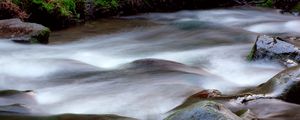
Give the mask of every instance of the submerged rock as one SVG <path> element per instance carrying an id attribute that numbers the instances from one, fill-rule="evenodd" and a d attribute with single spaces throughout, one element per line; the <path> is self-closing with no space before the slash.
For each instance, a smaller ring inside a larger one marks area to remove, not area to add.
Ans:
<path id="1" fill-rule="evenodd" d="M 159 59 L 154 59 L 149 58 L 145 59 L 142 59 L 134 61 L 131 63 L 126 65 L 125 68 L 128 69 L 141 72 L 152 72 L 150 71 L 157 72 L 177 72 L 190 73 L 202 75 L 211 75 L 211 74 L 204 70 L 200 68 L 196 67 L 189 66 L 184 64 L 172 61 Z"/>
<path id="2" fill-rule="evenodd" d="M 296 66 L 289 68 L 279 73 L 272 78 L 268 81 L 267 82 L 260 85 L 254 90 L 250 93 L 259 94 L 265 94 L 268 96 L 275 97 L 286 101 L 289 102 L 300 104 L 300 78 L 299 80 L 300 74 L 300 66 Z"/>
<path id="3" fill-rule="evenodd" d="M 212 89 L 207 89 L 209 90 L 204 90 L 191 96 L 191 97 L 196 98 L 207 98 L 220 97 L 222 93 L 218 90 Z"/>
<path id="4" fill-rule="evenodd" d="M 271 37 L 267 36 L 263 35 L 265 36 L 258 36 L 257 40 L 256 40 L 255 44 L 252 49 L 250 54 L 248 55 L 248 59 L 251 60 L 267 59 L 274 60 L 278 61 L 289 67 L 297 65 L 300 61 L 300 49 L 298 45 L 296 44 L 300 41 L 295 41 L 293 42 L 287 39 L 284 40 L 284 39 L 277 37 Z"/>
<path id="5" fill-rule="evenodd" d="M 14 115 L 19 114 L 30 114 L 31 112 L 31 110 L 25 106 L 18 104 L 14 104 L 10 105 L 0 106 L 0 116 L 4 114 Z M 1 120 L 1 116 L 0 118 Z"/>
<path id="6" fill-rule="evenodd" d="M 0 38 L 7 38 L 19 43 L 38 43 L 47 44 L 48 42 L 50 31 L 48 28 L 38 24 L 32 23 L 23 22 L 19 19 L 8 19 L 4 20 L 0 20 Z"/>
<path id="7" fill-rule="evenodd" d="M 256 120 L 257 118 L 256 114 L 251 111 L 252 110 L 247 109 L 245 110 L 241 110 L 236 113 L 236 114 L 244 120 Z"/>
<path id="8" fill-rule="evenodd" d="M 10 96 L 15 95 L 24 94 L 32 92 L 33 91 L 28 90 L 24 91 L 12 90 L 0 90 L 0 97 L 6 96 Z"/>
<path id="9" fill-rule="evenodd" d="M 4 105 L 17 104 L 36 105 L 37 103 L 37 102 L 35 98 L 35 93 L 34 95 L 33 91 L 29 90 L 24 91 L 12 90 L 0 90 L 0 105 Z"/>
<path id="10" fill-rule="evenodd" d="M 229 104 L 224 104 L 224 105 L 245 120 L 299 120 L 300 116 L 300 105 L 290 103 L 282 101 L 283 100 L 273 99 L 259 99 L 251 101 L 250 101 L 245 104 L 236 103 L 229 102 Z"/>
<path id="11" fill-rule="evenodd" d="M 182 109 L 180 109 L 176 111 L 165 119 L 166 120 L 243 120 L 228 109 L 223 106 L 222 104 L 210 101 L 201 101 L 186 107 Z"/>

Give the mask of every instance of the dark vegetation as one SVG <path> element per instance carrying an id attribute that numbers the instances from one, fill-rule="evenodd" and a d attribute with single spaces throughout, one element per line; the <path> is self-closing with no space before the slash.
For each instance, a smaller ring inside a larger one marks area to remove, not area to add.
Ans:
<path id="1" fill-rule="evenodd" d="M 0 3 L 0 19 L 4 19 L 17 17 L 23 20 L 42 24 L 53 29 L 59 29 L 63 28 L 92 19 L 103 17 L 122 15 L 127 15 L 146 12 L 166 12 L 179 10 L 184 9 L 201 9 L 217 7 L 221 7 L 232 6 L 236 4 L 236 2 L 230 0 L 226 1 L 214 0 L 1 0 Z"/>
<path id="2" fill-rule="evenodd" d="M 81 23 L 87 20 L 104 17 L 123 15 L 130 15 L 139 13 L 150 12 L 168 12 L 185 9 L 206 9 L 220 7 L 227 7 L 237 5 L 256 5 L 266 7 L 272 7 L 285 9 L 290 10 L 300 10 L 300 4 L 297 4 L 299 0 L 288 0 L 283 3 L 279 0 L 0 0 L 0 19 L 4 19 L 13 18 L 17 17 L 25 21 L 33 22 L 42 24 L 53 29 L 59 29 L 68 27 L 75 24 Z"/>

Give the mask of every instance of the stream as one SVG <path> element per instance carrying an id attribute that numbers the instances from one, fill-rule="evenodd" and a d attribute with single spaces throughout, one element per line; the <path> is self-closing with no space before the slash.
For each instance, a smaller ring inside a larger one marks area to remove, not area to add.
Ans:
<path id="1" fill-rule="evenodd" d="M 189 96 L 205 89 L 216 89 L 227 95 L 234 94 L 244 89 L 256 86 L 266 81 L 285 68 L 277 63 L 267 62 L 263 60 L 252 62 L 247 61 L 247 57 L 256 39 L 257 35 L 262 34 L 295 35 L 300 33 L 300 17 L 279 14 L 276 10 L 252 8 L 233 8 L 229 9 L 199 10 L 195 11 L 182 11 L 171 13 L 153 13 L 117 18 L 105 19 L 89 22 L 85 24 L 60 31 L 54 31 L 50 37 L 50 45 L 26 45 L 0 40 L 0 90 L 10 89 L 21 90 L 33 90 L 36 102 L 28 105 L 34 114 L 49 115 L 67 113 L 90 114 L 114 114 L 141 119 L 157 120 L 166 117 L 167 112 L 179 105 Z M 13 104 L 11 100 L 0 98 L 0 105 Z M 20 104 L 27 101 L 19 100 Z"/>

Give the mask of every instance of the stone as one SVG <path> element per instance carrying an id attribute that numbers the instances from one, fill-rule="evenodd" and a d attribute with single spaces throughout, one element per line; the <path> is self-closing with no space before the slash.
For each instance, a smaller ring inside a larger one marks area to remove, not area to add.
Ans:
<path id="1" fill-rule="evenodd" d="M 283 39 L 279 37 L 272 37 L 264 35 L 262 36 L 258 36 L 254 46 L 253 47 L 248 57 L 249 60 L 258 60 L 265 59 L 270 60 L 277 61 L 288 67 L 295 66 L 300 62 L 300 49 L 298 45 L 297 44 L 299 41 L 294 42 L 288 39 Z"/>
<path id="2" fill-rule="evenodd" d="M 267 96 L 272 97 L 278 98 L 286 101 L 289 102 L 300 104 L 300 78 L 299 80 L 300 74 L 300 66 L 293 66 L 295 67 L 291 67 L 279 73 L 272 78 L 268 81 L 267 82 L 260 85 L 256 88 L 250 93 L 257 94 L 263 94 Z"/>
<path id="3" fill-rule="evenodd" d="M 166 118 L 164 119 L 167 120 L 243 120 L 228 109 L 223 106 L 222 104 L 211 101 L 201 101 L 196 103 L 181 109 L 177 110 L 172 114 Z"/>
<path id="4" fill-rule="evenodd" d="M 207 89 L 209 90 L 204 90 L 191 96 L 191 97 L 196 98 L 207 98 L 220 97 L 222 95 L 220 91 L 219 90 L 211 89 Z"/>
<path id="5" fill-rule="evenodd" d="M 0 20 L 0 38 L 10 39 L 11 40 L 15 42 L 22 43 L 36 43 L 47 44 L 48 42 L 50 31 L 48 28 L 38 24 L 34 23 L 30 23 L 24 22 L 19 19 L 15 18 L 16 19 L 10 19 Z"/>

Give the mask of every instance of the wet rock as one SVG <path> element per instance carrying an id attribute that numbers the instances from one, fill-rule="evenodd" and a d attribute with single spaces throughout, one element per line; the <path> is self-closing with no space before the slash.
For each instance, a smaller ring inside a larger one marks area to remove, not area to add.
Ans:
<path id="1" fill-rule="evenodd" d="M 196 98 L 205 98 L 220 97 L 221 96 L 221 92 L 219 90 L 211 89 L 207 89 L 209 90 L 204 90 L 191 96 L 191 97 Z"/>
<path id="2" fill-rule="evenodd" d="M 299 105 L 286 102 L 281 100 L 275 99 L 259 99 L 251 101 L 250 100 L 247 104 L 233 103 L 232 101 L 227 104 L 225 103 L 224 105 L 231 110 L 241 117 L 245 120 L 299 120 L 300 116 L 300 110 L 299 112 L 300 107 Z"/>
<path id="3" fill-rule="evenodd" d="M 87 115 L 81 114 L 83 115 L 75 114 L 64 114 L 60 115 L 46 116 L 42 116 L 24 115 L 0 115 L 0 119 L 3 120 L 137 120 L 137 119 L 126 117 L 119 116 L 115 115 Z"/>
<path id="4" fill-rule="evenodd" d="M 252 49 L 250 54 L 248 55 L 248 59 L 251 60 L 267 59 L 272 60 L 278 61 L 288 67 L 298 65 L 298 64 L 300 61 L 300 49 L 297 43 L 299 44 L 299 41 L 296 41 L 292 42 L 291 40 L 279 38 L 280 37 L 271 37 L 263 35 L 264 36 L 258 36 L 257 40 L 256 40 L 255 44 Z"/>
<path id="5" fill-rule="evenodd" d="M 165 119 L 166 120 L 243 120 L 228 109 L 226 108 L 221 104 L 215 102 L 209 101 L 201 101 L 186 107 L 182 109 L 180 109 L 176 111 Z"/>
<path id="6" fill-rule="evenodd" d="M 7 96 L 11 96 L 15 95 L 24 94 L 32 92 L 32 91 L 29 90 L 25 91 L 11 90 L 1 90 L 0 93 L 0 97 Z"/>
<path id="7" fill-rule="evenodd" d="M 183 21 L 176 21 L 171 23 L 171 25 L 183 30 L 190 30 L 205 29 L 209 29 L 216 30 L 225 29 L 225 27 L 219 24 L 218 24 L 207 22 L 198 21 L 194 20 L 187 20 Z M 228 29 L 227 27 L 226 29 Z"/>
<path id="8" fill-rule="evenodd" d="M 299 80 L 300 72 L 300 66 L 295 66 L 290 68 L 289 68 L 279 73 L 272 78 L 268 81 L 267 82 L 260 85 L 254 90 L 250 93 L 259 94 L 264 94 L 267 96 L 274 97 L 290 102 L 300 104 L 300 78 Z"/>
<path id="9" fill-rule="evenodd" d="M 16 42 L 23 43 L 36 43 L 47 44 L 50 32 L 50 31 L 48 28 L 38 24 L 32 23 L 23 22 L 19 19 L 8 19 L 4 20 L 0 20 L 0 38 L 7 38 L 12 40 Z"/>
<path id="10" fill-rule="evenodd" d="M 200 101 L 209 100 L 214 100 L 214 98 L 217 98 L 222 96 L 222 94 L 219 90 L 211 89 L 206 89 L 208 90 L 204 90 L 194 94 L 189 97 L 180 105 L 173 109 L 173 110 L 177 110 L 183 108 L 184 108 L 191 105 L 196 103 Z"/>
<path id="11" fill-rule="evenodd" d="M 24 91 L 12 90 L 1 90 L 0 93 L 0 105 L 5 105 L 14 104 L 18 103 L 18 104 L 35 105 L 37 104 L 37 102 L 35 98 L 35 93 L 34 95 L 33 91 L 29 90 Z"/>
<path id="12" fill-rule="evenodd" d="M 153 59 L 149 58 L 147 59 L 142 59 L 134 61 L 131 63 L 125 66 L 126 69 L 142 72 L 149 72 L 154 71 L 159 72 L 180 72 L 197 74 L 204 75 L 210 75 L 210 73 L 209 73 L 204 70 L 200 68 L 190 66 L 180 63 L 172 61 L 159 59 Z"/>
<path id="13" fill-rule="evenodd" d="M 8 114 L 10 115 L 15 114 L 13 115 L 20 114 L 30 114 L 31 110 L 28 108 L 22 105 L 18 104 L 14 104 L 10 105 L 0 106 L 0 115 L 4 114 Z"/>
<path id="14" fill-rule="evenodd" d="M 236 115 L 238 115 L 240 117 L 244 120 L 258 120 L 256 114 L 251 111 L 252 110 L 247 109 L 245 110 L 241 110 L 236 113 Z"/>

